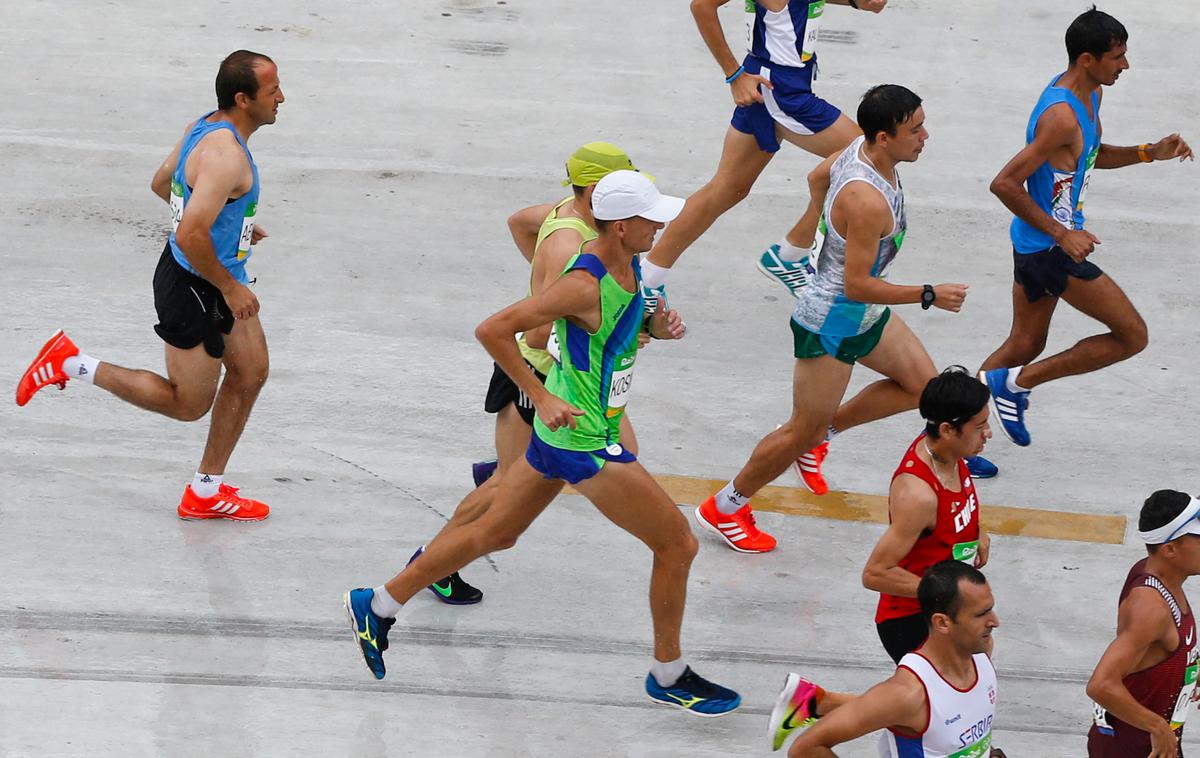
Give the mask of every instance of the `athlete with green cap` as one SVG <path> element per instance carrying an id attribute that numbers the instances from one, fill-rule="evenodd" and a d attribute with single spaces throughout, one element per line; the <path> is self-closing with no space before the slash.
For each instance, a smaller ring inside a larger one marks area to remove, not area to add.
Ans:
<path id="1" fill-rule="evenodd" d="M 567 160 L 565 186 L 572 186 L 572 195 L 558 202 L 531 206 L 516 212 L 507 220 L 515 245 L 532 265 L 527 294 L 535 294 L 558 278 L 569 259 L 586 243 L 596 238 L 590 204 L 593 188 L 599 180 L 616 170 L 636 170 L 627 154 L 617 146 L 604 142 L 591 142 L 577 149 Z M 502 473 L 523 454 L 529 445 L 535 410 L 529 398 L 499 365 L 495 363 L 484 405 L 486 411 L 496 415 L 495 442 L 496 460 L 473 463 L 472 468 L 478 494 L 465 500 L 452 516 L 451 523 L 461 525 L 475 520 L 490 506 L 494 492 L 487 483 L 497 471 Z M 518 336 L 518 344 L 528 369 L 543 383 L 555 361 L 546 347 L 551 327 L 547 326 Z M 466 605 L 480 602 L 484 594 L 456 572 L 428 585 L 430 590 L 443 604 Z M 636 438 L 627 416 L 622 416 L 621 437 L 626 447 L 637 454 Z M 415 560 L 423 550 L 423 545 L 409 560 Z M 639 339 L 649 340 L 643 332 Z"/>
<path id="2" fill-rule="evenodd" d="M 511 547 L 568 482 L 612 521 L 643 541 L 655 555 L 649 592 L 654 635 L 654 660 L 644 686 L 653 702 L 680 707 L 695 715 L 718 716 L 739 707 L 740 695 L 693 673 L 681 655 L 680 640 L 688 574 L 699 544 L 678 507 L 621 441 L 620 422 L 628 399 L 637 352 L 637 336 L 645 324 L 655 338 L 678 339 L 686 332 L 683 322 L 673 310 L 644 316 L 638 254 L 649 249 L 658 231 L 682 209 L 683 199 L 663 196 L 645 175 L 622 169 L 598 181 L 590 199 L 598 237 L 573 255 L 554 284 L 488 318 L 476 330 L 477 339 L 532 400 L 538 415 L 528 450 L 495 484 L 494 503 L 471 524 L 448 524 L 420 557 L 382 587 L 353 589 L 343 596 L 357 642 L 374 677 L 382 680 L 388 632 L 406 601 L 434 580 L 485 554 Z M 543 385 L 525 369 L 515 335 L 552 322 L 562 353 Z"/>

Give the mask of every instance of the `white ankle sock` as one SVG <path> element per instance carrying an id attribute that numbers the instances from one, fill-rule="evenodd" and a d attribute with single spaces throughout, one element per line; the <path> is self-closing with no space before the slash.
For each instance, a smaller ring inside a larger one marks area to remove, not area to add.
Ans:
<path id="1" fill-rule="evenodd" d="M 727 515 L 731 514 L 739 510 L 749 502 L 750 498 L 737 491 L 731 480 L 717 495 L 715 499 L 715 504 L 718 511 Z"/>
<path id="2" fill-rule="evenodd" d="M 64 359 L 63 366 L 64 372 L 69 378 L 83 381 L 90 384 L 94 384 L 96 371 L 100 361 L 82 353 Z"/>
<path id="3" fill-rule="evenodd" d="M 828 442 L 833 440 L 840 432 L 832 425 L 827 428 L 827 432 L 825 440 Z"/>
<path id="4" fill-rule="evenodd" d="M 651 673 L 656 681 L 661 687 L 668 688 L 675 684 L 686 669 L 687 665 L 684 659 L 680 658 L 673 661 L 667 662 L 661 662 L 656 659 L 653 663 L 651 669 Z"/>
<path id="5" fill-rule="evenodd" d="M 223 480 L 223 474 L 208 474 L 201 472 L 197 472 L 194 477 L 192 485 L 192 490 L 197 497 L 204 498 L 215 497 Z"/>
<path id="6" fill-rule="evenodd" d="M 1029 392 L 1030 390 L 1020 386 L 1017 383 L 1018 376 L 1024 367 L 1020 367 L 1010 368 L 1009 367 L 1006 382 L 1007 389 L 1011 392 Z"/>
<path id="7" fill-rule="evenodd" d="M 372 612 L 381 617 L 386 618 L 395 618 L 401 610 L 403 605 L 394 599 L 387 590 L 385 586 L 381 586 L 374 588 L 374 594 L 370 604 Z"/>
<path id="8" fill-rule="evenodd" d="M 641 261 L 640 265 L 642 276 L 642 282 L 644 286 L 651 288 L 657 287 L 665 285 L 667 277 L 671 270 L 669 267 L 663 267 L 653 264 L 644 256 Z"/>
<path id="9" fill-rule="evenodd" d="M 813 248 L 808 248 L 800 247 L 793 245 L 785 238 L 778 243 L 779 251 L 778 256 L 781 260 L 789 262 L 797 262 L 804 258 L 813 255 Z"/>

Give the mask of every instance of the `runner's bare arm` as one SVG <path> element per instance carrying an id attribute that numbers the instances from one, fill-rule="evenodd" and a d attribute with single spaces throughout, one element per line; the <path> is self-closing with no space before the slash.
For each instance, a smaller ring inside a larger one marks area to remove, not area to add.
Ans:
<path id="1" fill-rule="evenodd" d="M 536 241 L 540 227 L 554 207 L 554 204 L 541 204 L 522 209 L 512 214 L 508 219 L 507 224 L 514 242 L 516 246 L 526 260 L 532 262 L 536 248 Z"/>
<path id="2" fill-rule="evenodd" d="M 727 42 L 717 11 L 719 7 L 724 5 L 730 0 L 692 0 L 690 8 L 697 27 L 714 60 L 718 63 L 726 80 L 740 68 L 740 62 L 734 55 Z M 745 72 L 735 78 L 730 85 L 732 97 L 737 105 L 748 105 L 755 102 L 762 102 L 763 98 L 758 89 L 759 85 L 771 88 L 770 82 L 761 76 Z M 778 11 L 787 6 L 788 0 L 760 0 L 760 4 L 769 10 Z"/>
<path id="3" fill-rule="evenodd" d="M 848 706 L 840 707 L 820 719 L 799 736 L 789 750 L 788 758 L 828 758 L 835 755 L 833 747 L 888 727 L 901 728 L 917 733 L 923 732 L 927 725 L 926 700 L 925 690 L 915 675 L 905 669 L 898 669 L 891 678 L 874 686 Z"/>
<path id="4" fill-rule="evenodd" d="M 1084 230 L 1069 230 L 1040 208 L 1026 189 L 1025 181 L 1057 151 L 1072 145 L 1080 129 L 1069 104 L 1059 103 L 1048 108 L 1039 119 L 1035 132 L 1035 138 L 1005 165 L 990 184 L 990 191 L 1015 215 L 1052 238 L 1071 257 L 1080 262 L 1100 240 Z"/>
<path id="5" fill-rule="evenodd" d="M 1162 596 L 1154 588 L 1138 587 L 1132 590 L 1121 604 L 1118 617 L 1117 636 L 1104 652 L 1085 688 L 1088 696 L 1122 721 L 1151 734 L 1155 742 L 1174 740 L 1174 734 L 1165 718 L 1140 704 L 1123 684 L 1123 677 L 1144 667 L 1143 661 L 1148 651 L 1158 643 L 1169 644 L 1170 637 L 1174 635 L 1174 620 Z M 1173 748 L 1169 755 L 1175 756 Z"/>
<path id="6" fill-rule="evenodd" d="M 1162 161 L 1178 158 L 1180 162 L 1187 160 L 1194 160 L 1194 153 L 1186 141 L 1176 132 L 1151 144 L 1120 147 L 1101 143 L 1095 164 L 1096 169 L 1114 169 L 1144 162 L 1142 158 L 1143 152 L 1150 161 Z"/>
<path id="7" fill-rule="evenodd" d="M 545 387 L 527 367 L 516 343 L 515 335 L 564 317 L 571 318 L 593 332 L 600 324 L 600 283 L 587 271 L 571 271 L 543 291 L 511 305 L 486 319 L 476 329 L 475 336 L 495 361 L 532 401 L 542 421 L 553 430 L 563 426 L 575 427 L 575 417 L 584 413 L 549 393 Z"/>
<path id="8" fill-rule="evenodd" d="M 909 474 L 901 474 L 892 481 L 889 496 L 890 524 L 870 555 L 862 572 L 862 583 L 866 589 L 903 597 L 916 597 L 920 577 L 899 566 L 900 561 L 908 554 L 924 531 L 934 529 L 937 518 L 937 496 L 928 484 L 917 477 Z"/>
<path id="9" fill-rule="evenodd" d="M 172 176 L 176 168 L 184 139 L 194 126 L 195 121 L 188 125 L 180 139 L 175 145 L 171 152 L 154 173 L 151 184 L 152 192 L 166 202 L 170 203 L 170 186 Z"/>
<path id="10" fill-rule="evenodd" d="M 543 240 L 541 245 L 537 247 L 531 274 L 531 292 L 535 294 L 544 290 L 558 280 L 571 257 L 580 250 L 584 238 L 575 229 L 563 228 L 553 232 Z M 526 343 L 535 348 L 545 348 L 552 326 L 551 322 L 530 330 L 525 335 Z"/>

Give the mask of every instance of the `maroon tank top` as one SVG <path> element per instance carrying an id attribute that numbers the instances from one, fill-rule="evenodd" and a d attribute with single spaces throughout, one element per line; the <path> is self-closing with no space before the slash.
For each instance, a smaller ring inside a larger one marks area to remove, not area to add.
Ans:
<path id="1" fill-rule="evenodd" d="M 1128 675 L 1121 681 L 1139 703 L 1170 721 L 1180 736 L 1188 713 L 1197 708 L 1190 700 L 1197 674 L 1197 658 L 1200 652 L 1193 615 L 1183 611 L 1178 601 L 1159 579 L 1146 571 L 1146 559 L 1142 559 L 1132 567 L 1120 595 L 1119 602 L 1123 602 L 1133 588 L 1148 587 L 1158 592 L 1169 607 L 1175 623 L 1179 641 L 1175 650 L 1162 661 L 1146 669 Z M 1088 758 L 1124 758 L 1128 756 L 1147 756 L 1152 748 L 1149 733 L 1129 725 L 1094 704 L 1094 723 L 1088 735 Z M 1182 758 L 1183 752 L 1181 747 L 1177 755 Z"/>

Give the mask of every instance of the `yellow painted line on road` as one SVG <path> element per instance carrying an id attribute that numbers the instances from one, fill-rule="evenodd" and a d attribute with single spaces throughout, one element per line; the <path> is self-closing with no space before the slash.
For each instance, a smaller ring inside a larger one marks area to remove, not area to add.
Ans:
<path id="1" fill-rule="evenodd" d="M 1111 544 L 1123 544 L 1126 530 L 1126 518 L 1122 516 L 1090 514 L 1046 509 L 983 504 L 982 513 L 984 527 L 992 534 Z M 832 491 L 822 496 L 817 496 L 805 489 L 790 487 L 768 486 L 755 495 L 753 505 L 755 510 L 795 516 L 806 516 L 860 522 L 888 523 L 887 496 Z M 673 475 L 655 475 L 656 479 L 677 503 L 697 505 L 724 486 L 724 481 Z"/>

